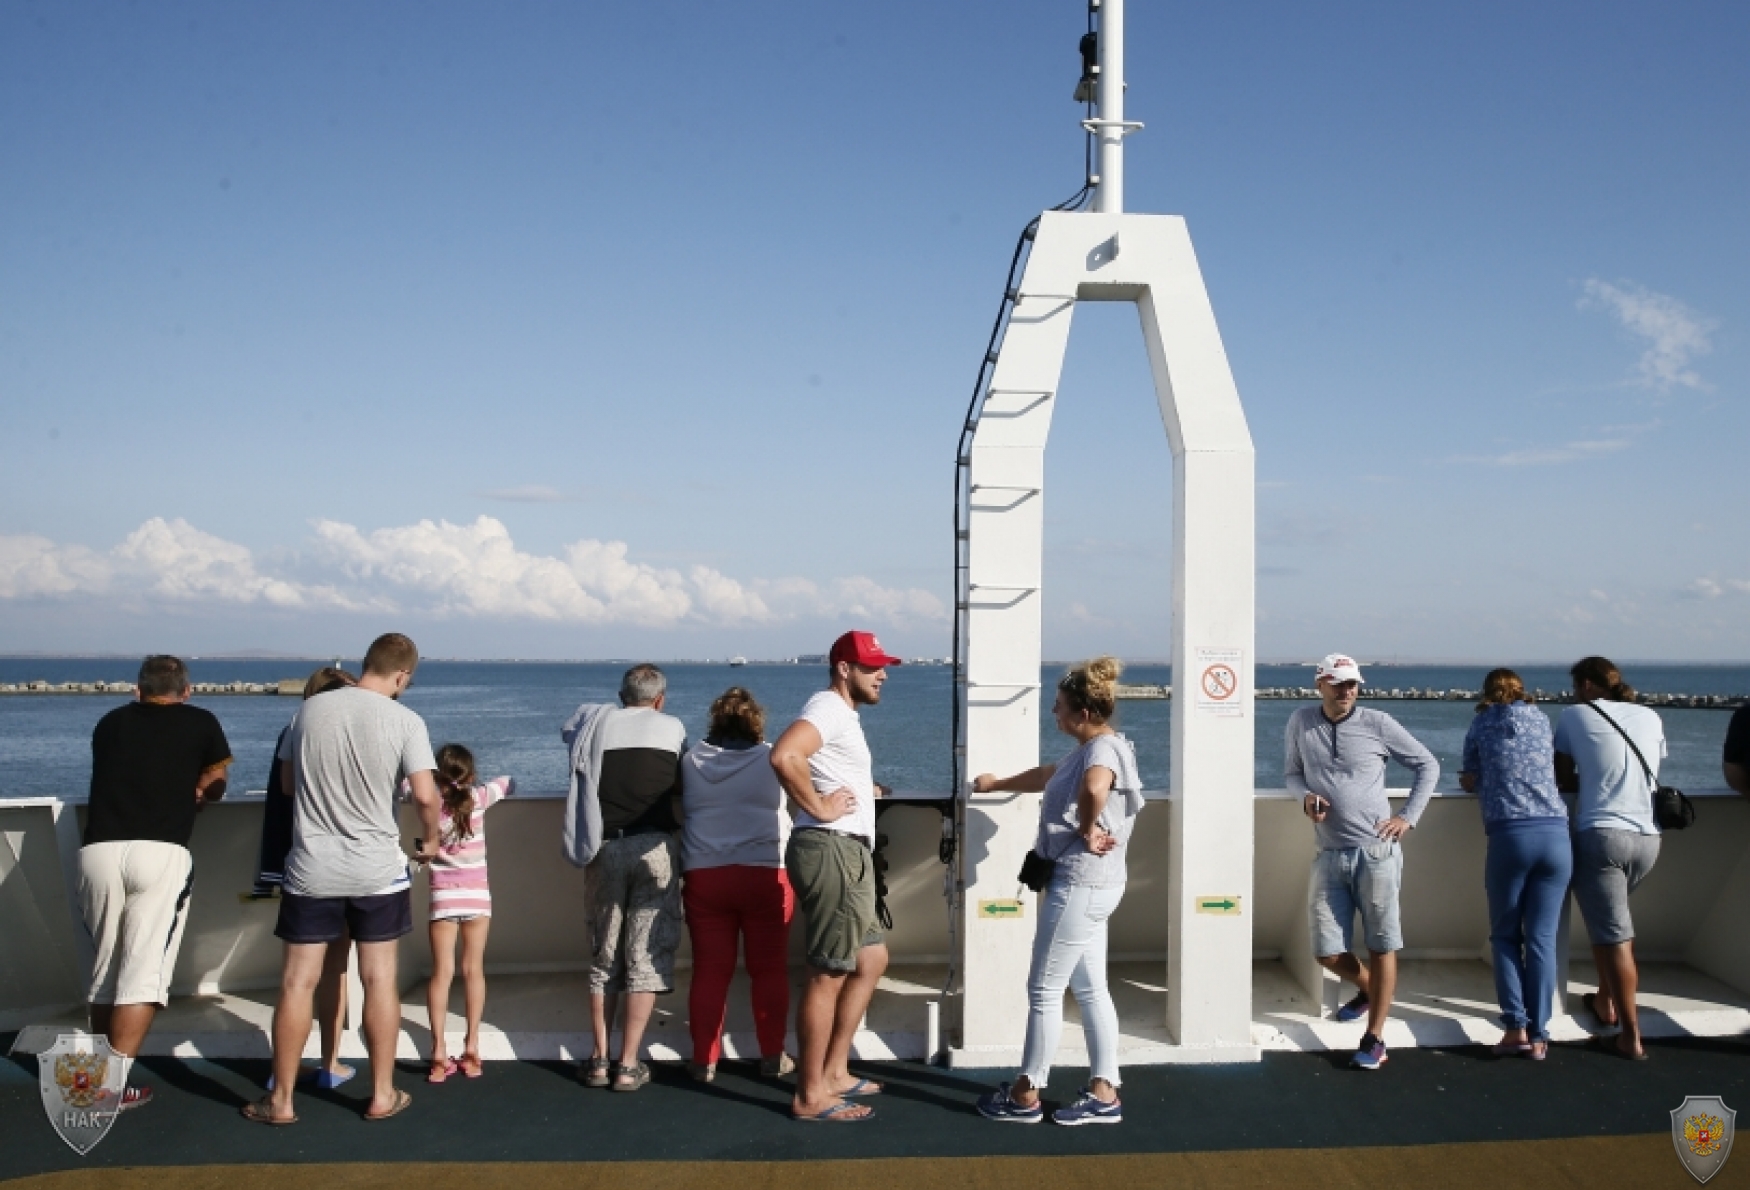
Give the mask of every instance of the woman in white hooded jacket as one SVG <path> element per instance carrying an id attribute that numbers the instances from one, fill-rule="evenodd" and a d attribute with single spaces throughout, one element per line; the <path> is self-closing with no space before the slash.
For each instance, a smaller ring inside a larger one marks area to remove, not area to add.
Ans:
<path id="1" fill-rule="evenodd" d="M 712 702 L 708 734 L 682 759 L 684 902 L 694 962 L 688 1008 L 694 1053 L 688 1072 L 701 1081 L 711 1081 L 720 1055 L 729 986 L 734 973 L 738 943 L 743 941 L 763 1074 L 776 1077 L 794 1068 L 784 1049 L 789 1002 L 787 959 L 795 900 L 782 859 L 791 826 L 785 796 L 770 764 L 771 744 L 764 742 L 765 712 L 747 689 L 733 686 Z"/>

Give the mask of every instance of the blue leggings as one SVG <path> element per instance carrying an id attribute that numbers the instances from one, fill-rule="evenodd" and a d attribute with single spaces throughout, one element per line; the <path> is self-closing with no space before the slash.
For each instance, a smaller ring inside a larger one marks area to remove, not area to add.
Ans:
<path id="1" fill-rule="evenodd" d="M 1573 866 L 1572 844 L 1565 823 L 1499 831 L 1489 836 L 1484 880 L 1490 911 L 1494 977 L 1502 1022 L 1508 1029 L 1525 1028 L 1531 1040 L 1545 1040 L 1557 982 L 1556 943 L 1561 911 L 1568 892 Z"/>

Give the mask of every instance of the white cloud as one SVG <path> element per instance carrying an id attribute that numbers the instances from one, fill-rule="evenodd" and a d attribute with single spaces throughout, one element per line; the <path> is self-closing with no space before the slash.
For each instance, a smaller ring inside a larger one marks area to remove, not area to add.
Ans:
<path id="1" fill-rule="evenodd" d="M 1736 579 L 1717 580 L 1706 576 L 1694 580 L 1682 589 L 1682 593 L 1691 597 L 1706 599 L 1716 599 L 1727 594 L 1735 594 L 1750 595 L 1750 580 Z"/>
<path id="2" fill-rule="evenodd" d="M 470 524 L 431 521 L 367 531 L 337 521 L 315 521 L 313 539 L 291 566 L 296 575 L 267 573 L 248 548 L 197 529 L 183 520 L 151 519 L 105 553 L 32 535 L 0 536 L 0 600 L 87 598 L 137 604 L 241 604 L 283 609 L 372 610 L 427 617 L 653 627 L 683 624 L 746 625 L 805 618 L 852 617 L 889 624 L 941 621 L 946 615 L 942 601 L 928 591 L 886 587 L 863 575 L 821 582 L 795 577 L 741 581 L 703 564 L 675 570 L 633 560 L 626 542 L 572 541 L 556 557 L 519 550 L 503 522 L 483 515 Z"/>
<path id="3" fill-rule="evenodd" d="M 84 596 L 114 597 L 132 604 L 143 600 L 173 603 L 205 602 L 295 608 L 323 607 L 349 609 L 359 606 L 328 585 L 306 585 L 259 573 L 249 549 L 199 530 L 182 519 L 151 518 L 127 536 L 119 545 L 103 554 L 78 545 L 58 545 L 41 536 L 0 536 L 0 599 Z"/>
<path id="4" fill-rule="evenodd" d="M 1459 460 L 1466 462 L 1478 462 L 1497 467 L 1520 467 L 1558 464 L 1601 457 L 1621 451 L 1632 444 L 1629 438 L 1577 440 L 1558 446 L 1513 451 L 1494 456 L 1472 457 Z"/>
<path id="5" fill-rule="evenodd" d="M 1649 290 L 1633 282 L 1624 281 L 1614 284 L 1594 278 L 1584 282 L 1581 308 L 1602 308 L 1610 312 L 1625 330 L 1648 343 L 1637 364 L 1636 384 L 1663 393 L 1677 386 L 1700 389 L 1709 387 L 1706 381 L 1689 366 L 1693 357 L 1711 352 L 1711 335 L 1719 322 L 1698 313 L 1676 298 Z"/>

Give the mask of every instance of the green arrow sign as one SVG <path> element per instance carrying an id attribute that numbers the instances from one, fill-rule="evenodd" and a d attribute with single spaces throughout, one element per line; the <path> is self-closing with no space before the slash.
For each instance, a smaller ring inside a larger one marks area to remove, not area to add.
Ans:
<path id="1" fill-rule="evenodd" d="M 1236 895 L 1198 897 L 1196 903 L 1196 912 L 1205 914 L 1235 916 L 1241 914 L 1241 898 Z"/>

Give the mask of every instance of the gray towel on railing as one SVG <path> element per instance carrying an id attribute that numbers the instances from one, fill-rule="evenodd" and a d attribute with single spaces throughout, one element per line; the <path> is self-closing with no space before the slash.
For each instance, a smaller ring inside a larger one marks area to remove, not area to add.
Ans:
<path id="1" fill-rule="evenodd" d="M 593 859 L 603 843 L 603 824 L 599 796 L 603 749 L 602 727 L 609 713 L 616 708 L 610 704 L 582 704 L 562 727 L 561 736 L 570 749 L 570 777 L 563 821 L 562 854 L 573 866 L 584 867 Z"/>

